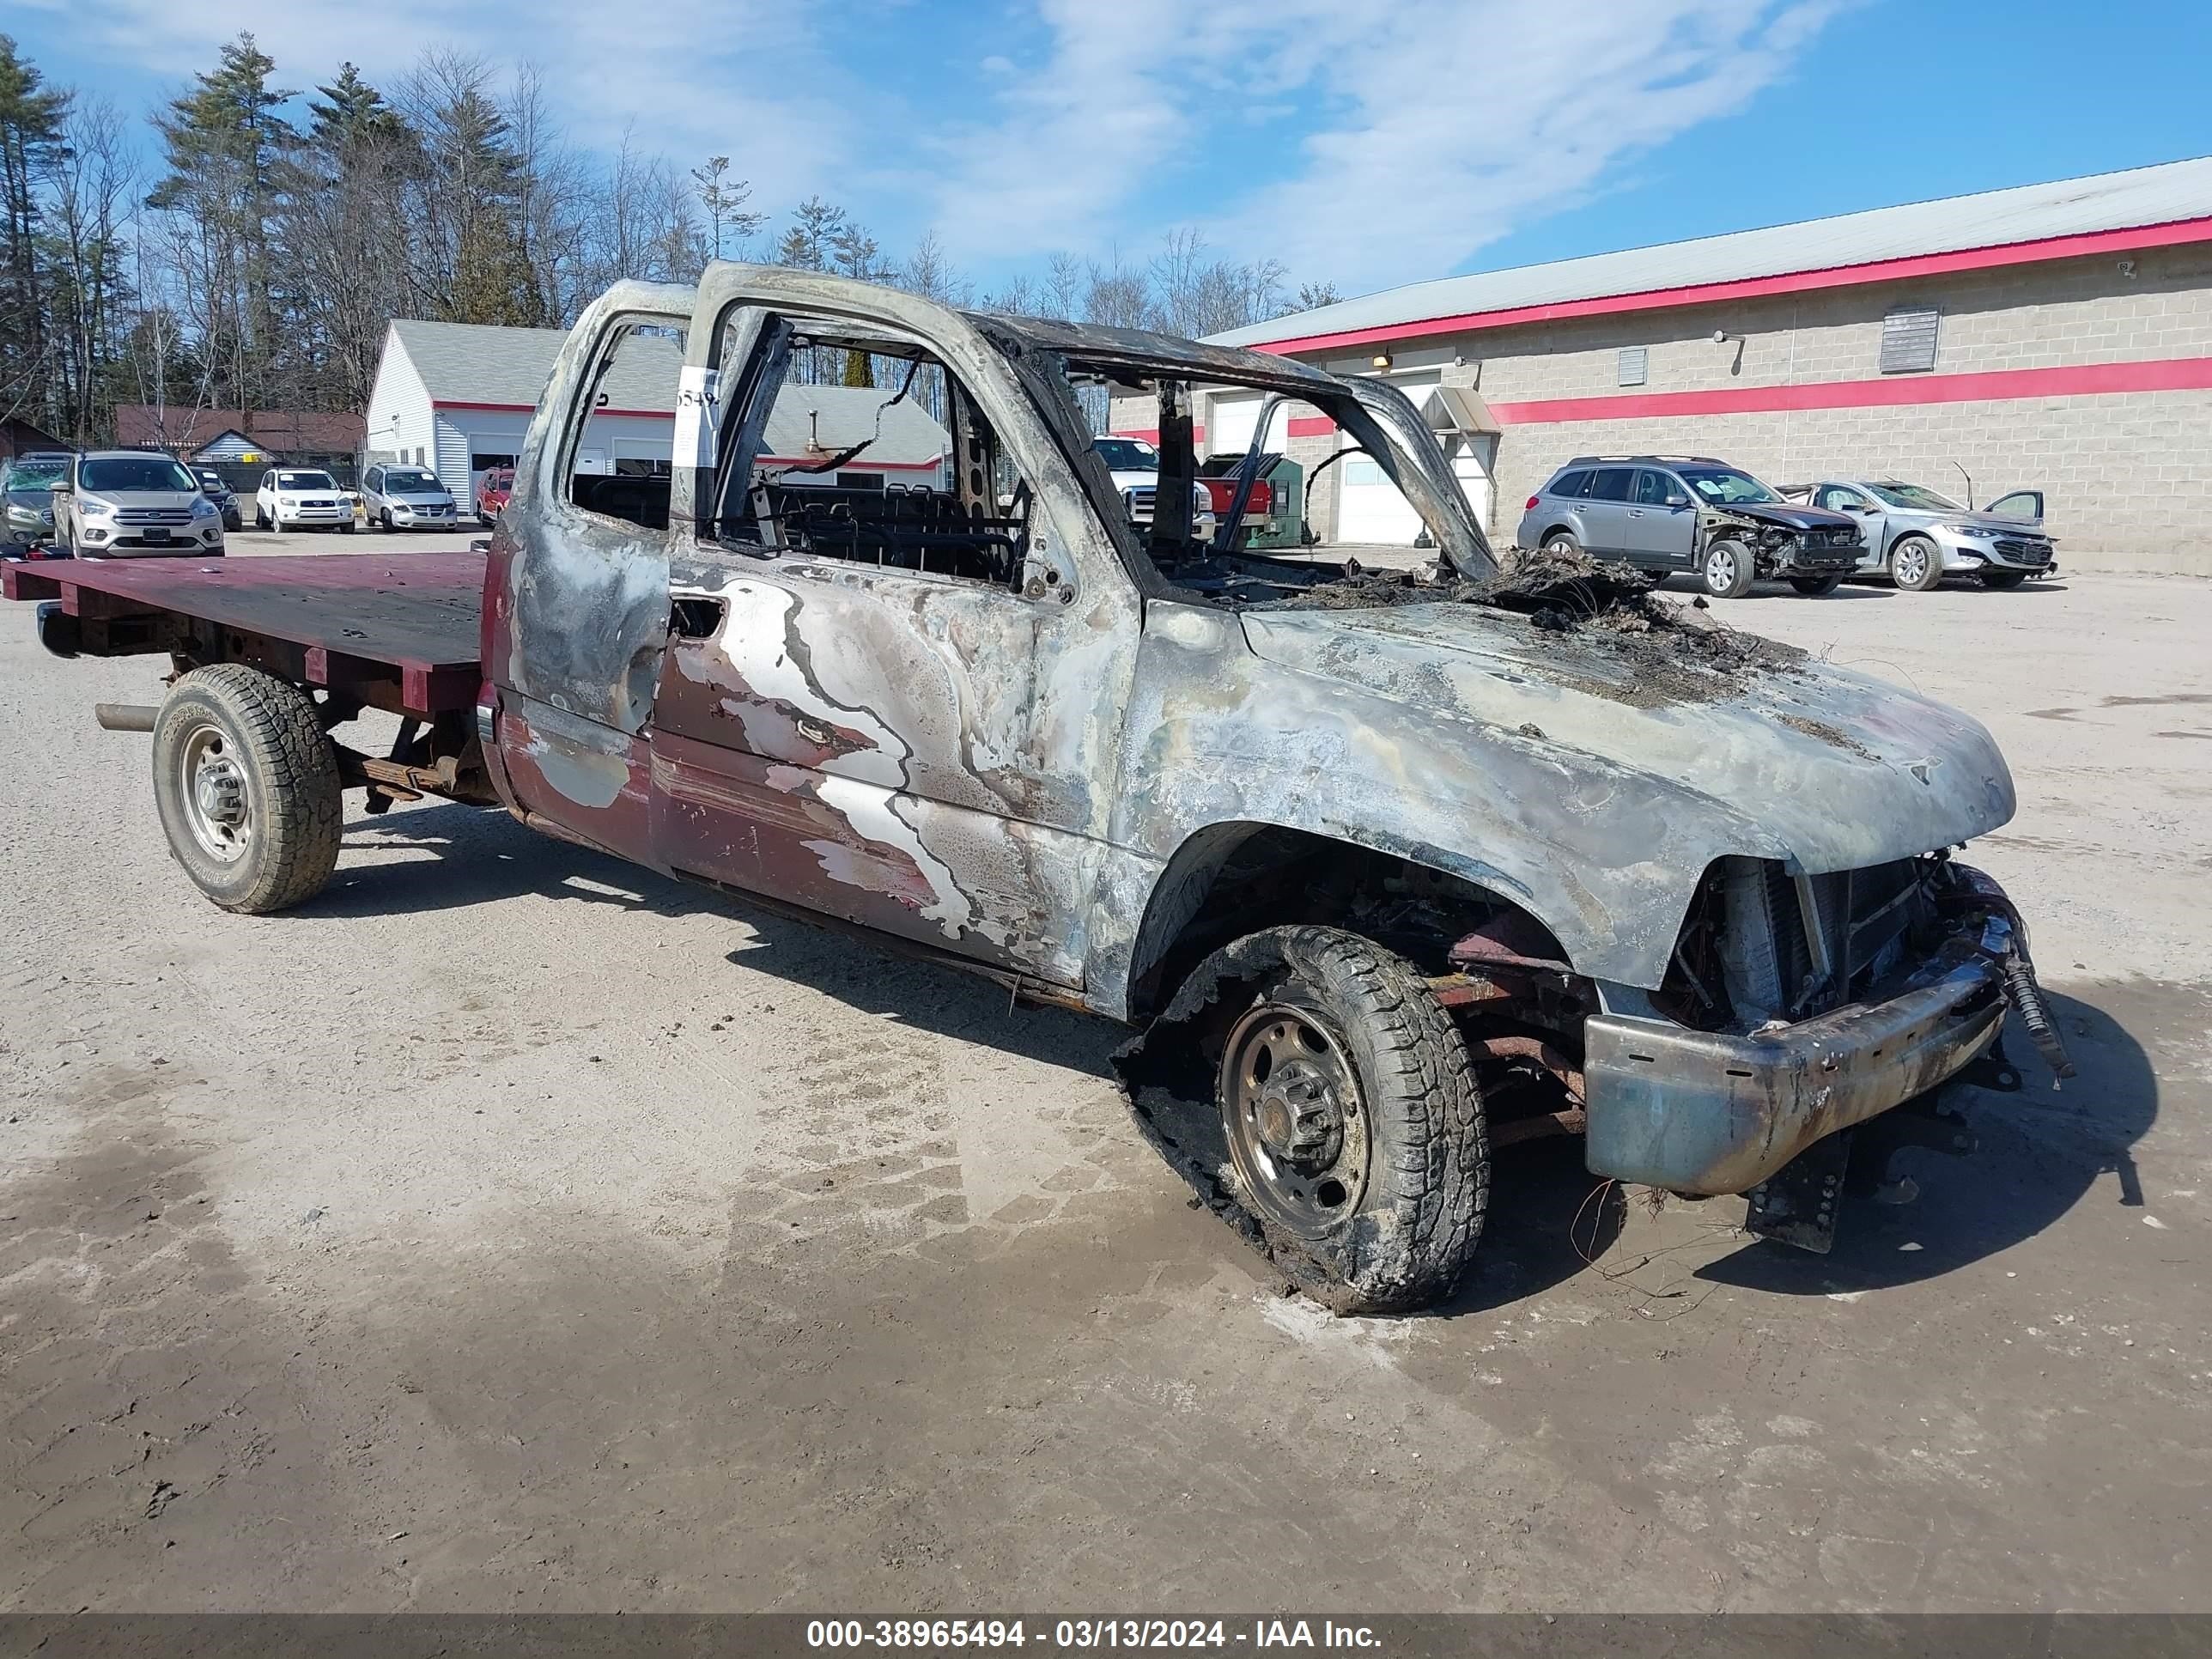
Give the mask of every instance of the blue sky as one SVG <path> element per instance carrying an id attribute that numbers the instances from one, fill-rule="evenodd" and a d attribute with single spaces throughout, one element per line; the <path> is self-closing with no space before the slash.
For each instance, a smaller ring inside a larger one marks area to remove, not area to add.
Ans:
<path id="1" fill-rule="evenodd" d="M 326 80 L 344 58 L 388 81 L 426 45 L 478 52 L 502 68 L 524 54 L 538 68 L 575 144 L 606 150 L 623 137 L 685 165 L 725 152 L 772 213 L 814 191 L 849 206 L 895 256 L 933 228 L 958 265 L 988 285 L 1061 247 L 1091 258 L 1146 258 L 1167 227 L 1195 224 L 1220 251 L 1282 258 L 1294 277 L 1333 280 L 1348 295 L 1410 281 L 2212 153 L 2212 9 L 2179 0 L 2110 0 L 2099 7 L 1998 0 L 856 0 L 811 9 L 781 0 L 292 0 L 264 9 L 233 0 L 9 0 L 3 27 L 50 76 L 142 112 L 177 90 L 240 27 L 252 27 L 294 88 Z"/>

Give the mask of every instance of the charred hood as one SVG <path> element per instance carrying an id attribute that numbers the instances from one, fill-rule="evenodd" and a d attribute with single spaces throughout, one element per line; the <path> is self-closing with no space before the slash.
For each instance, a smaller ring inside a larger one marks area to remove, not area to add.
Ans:
<path id="1" fill-rule="evenodd" d="M 1522 615 L 1480 604 L 1431 603 L 1367 608 L 1250 611 L 1242 617 L 1249 646 L 1261 659 L 1377 699 L 1366 717 L 1379 726 L 1401 718 L 1412 743 L 1538 744 L 1564 777 L 1595 780 L 1631 772 L 1668 792 L 1672 833 L 1703 818 L 1712 852 L 1778 856 L 1806 873 L 1858 867 L 1954 845 L 2002 825 L 2014 811 L 2014 784 L 1992 738 L 1977 721 L 1956 710 L 1871 678 L 1705 621 L 1666 600 L 1576 618 L 1554 611 Z M 1744 844 L 1746 826 L 1756 826 L 1758 845 Z"/>

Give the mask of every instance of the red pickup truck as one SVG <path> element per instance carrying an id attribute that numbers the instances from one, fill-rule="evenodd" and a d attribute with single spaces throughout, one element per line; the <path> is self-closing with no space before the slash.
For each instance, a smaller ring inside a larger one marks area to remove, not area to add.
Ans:
<path id="1" fill-rule="evenodd" d="M 1124 1066 L 1140 1124 L 1204 1200 L 1330 1306 L 1370 1311 L 1416 1307 L 1449 1291 L 1480 1237 L 1495 1148 L 1540 1133 L 1581 1134 L 1593 1173 L 1690 1194 L 1753 1193 L 1753 1231 L 1825 1249 L 1850 1150 L 1962 1139 L 1930 1092 L 1967 1068 L 2018 1085 L 1994 1049 L 2008 1007 L 2063 1066 L 2012 902 L 1951 851 L 2012 816 L 2012 780 L 1989 733 L 1966 715 L 1571 568 L 1500 570 L 1432 433 L 1400 392 L 1275 357 L 1123 331 L 972 313 L 819 273 L 714 264 L 696 289 L 620 283 L 578 321 L 530 428 L 510 503 L 480 552 L 6 565 L 7 596 L 40 601 L 41 637 L 60 656 L 149 654 L 170 671 L 161 704 L 101 706 L 103 726 L 151 732 L 153 794 L 175 860 L 216 904 L 258 914 L 307 900 L 336 865 L 349 786 L 375 811 L 424 795 L 501 805 L 524 824 L 1146 1030 Z M 1396 483 L 1431 532 L 1437 569 L 1363 571 L 1350 556 L 1278 558 L 1199 529 L 1192 386 L 1248 387 L 1316 410 Z M 579 467 L 604 384 L 627 352 L 654 360 L 678 396 L 670 471 L 599 474 Z M 1079 386 L 1157 398 L 1158 511 L 1136 527 L 1082 414 Z M 805 351 L 877 359 L 877 401 L 833 422 L 782 390 Z M 341 736 L 369 708 L 400 717 L 382 755 Z"/>

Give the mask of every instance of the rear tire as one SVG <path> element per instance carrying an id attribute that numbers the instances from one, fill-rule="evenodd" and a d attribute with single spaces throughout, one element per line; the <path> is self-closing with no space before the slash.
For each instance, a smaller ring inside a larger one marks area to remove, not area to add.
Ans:
<path id="1" fill-rule="evenodd" d="M 1939 585 L 1943 573 L 1941 550 L 1928 538 L 1915 535 L 1900 538 L 1892 547 L 1889 557 L 1890 574 L 1894 585 L 1902 591 L 1918 592 L 1930 591 Z"/>
<path id="2" fill-rule="evenodd" d="M 1979 579 L 1983 586 L 1991 590 L 2006 591 L 2019 587 L 2027 580 L 2027 574 L 2025 571 L 1985 568 L 1979 574 Z"/>
<path id="3" fill-rule="evenodd" d="M 1541 550 L 1546 553 L 1562 557 L 1571 557 L 1581 552 L 1580 542 L 1571 533 L 1562 528 L 1547 533 L 1541 543 Z"/>
<path id="4" fill-rule="evenodd" d="M 1756 574 L 1755 557 L 1749 545 L 1725 538 L 1708 546 L 1699 563 L 1699 576 L 1705 592 L 1716 598 L 1741 598 L 1749 591 Z"/>
<path id="5" fill-rule="evenodd" d="M 301 902 L 323 889 L 335 866 L 342 834 L 343 799 L 335 753 L 310 697 L 301 689 L 243 665 L 226 664 L 194 670 L 175 682 L 155 723 L 152 761 L 156 805 L 173 854 L 200 890 L 220 908 L 246 914 L 270 914 Z"/>
<path id="6" fill-rule="evenodd" d="M 1276 1264 L 1306 1293 L 1340 1313 L 1385 1313 L 1416 1310 L 1450 1293 L 1475 1250 L 1486 1207 L 1490 1167 L 1486 1121 L 1466 1041 L 1420 973 L 1407 961 L 1358 936 L 1329 927 L 1296 927 L 1271 930 L 1281 960 L 1253 986 L 1250 1004 L 1233 1012 L 1215 1084 L 1240 1203 L 1259 1226 Z"/>
<path id="7" fill-rule="evenodd" d="M 1824 597 L 1835 592 L 1841 585 L 1843 579 L 1838 574 L 1821 576 L 1796 576 L 1790 579 L 1792 586 L 1799 594 L 1809 597 Z"/>

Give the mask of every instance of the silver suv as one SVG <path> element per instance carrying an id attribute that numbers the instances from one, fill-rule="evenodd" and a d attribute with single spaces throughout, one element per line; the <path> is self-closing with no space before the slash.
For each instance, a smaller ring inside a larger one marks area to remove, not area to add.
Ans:
<path id="1" fill-rule="evenodd" d="M 98 451 L 78 455 L 52 490 L 55 538 L 76 558 L 221 555 L 224 550 L 224 528 L 219 507 L 207 497 L 198 477 L 179 462 L 157 451 Z"/>
<path id="2" fill-rule="evenodd" d="M 370 466 L 362 477 L 362 491 L 368 522 L 388 532 L 425 527 L 453 528 L 459 519 L 458 507 L 452 494 L 435 475 L 422 467 L 380 465 Z"/>
<path id="3" fill-rule="evenodd" d="M 1695 573 L 1707 592 L 1717 597 L 1740 597 L 1756 579 L 1785 578 L 1802 594 L 1831 593 L 1856 566 L 1863 550 L 1863 532 L 1851 517 L 1791 503 L 1747 472 L 1711 458 L 1678 456 L 1583 456 L 1567 464 L 1527 501 L 1517 538 L 1522 548 L 1586 551 L 1597 558 L 1629 563 L 1655 576 Z"/>

